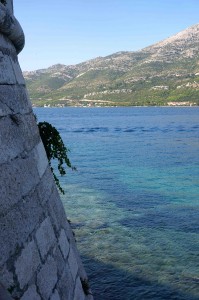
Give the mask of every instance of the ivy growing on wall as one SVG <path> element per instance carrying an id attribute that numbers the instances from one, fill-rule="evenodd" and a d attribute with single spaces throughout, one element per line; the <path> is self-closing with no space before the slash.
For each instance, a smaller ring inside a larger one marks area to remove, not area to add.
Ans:
<path id="1" fill-rule="evenodd" d="M 47 122 L 39 122 L 38 125 L 39 130 L 41 138 L 45 148 L 49 164 L 54 177 L 55 182 L 60 192 L 64 194 L 64 191 L 60 184 L 59 180 L 54 171 L 54 167 L 55 163 L 52 167 L 52 161 L 55 160 L 56 163 L 57 161 L 57 169 L 60 175 L 62 176 L 66 174 L 66 167 L 73 169 L 71 170 L 75 170 L 77 169 L 73 166 L 72 166 L 68 156 L 69 149 L 65 146 L 61 137 L 57 129 L 49 123 Z"/>

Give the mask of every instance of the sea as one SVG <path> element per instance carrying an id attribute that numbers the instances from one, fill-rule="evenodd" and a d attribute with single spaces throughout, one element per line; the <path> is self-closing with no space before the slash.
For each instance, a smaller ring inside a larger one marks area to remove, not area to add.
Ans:
<path id="1" fill-rule="evenodd" d="M 147 299 L 160 300 L 199 300 L 199 107 L 136 107 L 94 108 L 67 107 L 65 108 L 34 108 L 35 112 L 39 121 L 48 121 L 59 130 L 63 140 L 70 151 L 68 155 L 72 164 L 76 167 L 77 171 L 68 170 L 66 176 L 60 178 L 61 184 L 66 194 L 61 196 L 66 213 L 74 232 L 80 254 L 89 278 L 89 282 L 95 300 L 143 300 Z"/>

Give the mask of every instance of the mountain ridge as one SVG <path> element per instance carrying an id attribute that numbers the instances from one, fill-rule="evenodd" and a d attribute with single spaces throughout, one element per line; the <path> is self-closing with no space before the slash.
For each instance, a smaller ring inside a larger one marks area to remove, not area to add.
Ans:
<path id="1" fill-rule="evenodd" d="M 34 106 L 107 106 L 150 105 L 183 105 L 199 105 L 199 24 L 196 24 L 166 39 L 137 51 L 120 51 L 104 57 L 99 57 L 74 65 L 57 64 L 44 69 L 28 72 L 23 72 L 31 99 Z"/>

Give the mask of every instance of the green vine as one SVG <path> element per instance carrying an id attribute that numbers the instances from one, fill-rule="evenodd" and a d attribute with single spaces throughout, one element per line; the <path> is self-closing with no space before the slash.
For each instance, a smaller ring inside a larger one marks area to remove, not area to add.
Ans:
<path id="1" fill-rule="evenodd" d="M 77 169 L 73 166 L 72 166 L 68 156 L 69 149 L 67 149 L 63 142 L 63 141 L 57 129 L 47 122 L 39 122 L 38 125 L 39 130 L 41 138 L 45 148 L 50 167 L 52 171 L 54 178 L 56 184 L 61 193 L 65 193 L 63 189 L 60 184 L 59 180 L 54 171 L 54 169 L 51 164 L 52 159 L 53 160 L 57 160 L 57 168 L 61 176 L 65 175 L 66 171 L 65 166 L 72 169 L 72 170 L 76 170 Z"/>

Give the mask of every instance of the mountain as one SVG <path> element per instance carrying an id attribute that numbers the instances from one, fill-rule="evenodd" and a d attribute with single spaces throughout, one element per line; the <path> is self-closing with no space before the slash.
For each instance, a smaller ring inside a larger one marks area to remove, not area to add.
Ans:
<path id="1" fill-rule="evenodd" d="M 45 69 L 28 72 L 23 72 L 27 86 L 33 105 L 38 106 L 113 106 L 120 105 L 124 106 L 133 105 L 199 105 L 199 24 L 197 24 L 169 38 L 136 52 L 118 52 L 105 57 L 100 57 L 75 65 L 68 65 L 58 64 Z"/>

